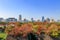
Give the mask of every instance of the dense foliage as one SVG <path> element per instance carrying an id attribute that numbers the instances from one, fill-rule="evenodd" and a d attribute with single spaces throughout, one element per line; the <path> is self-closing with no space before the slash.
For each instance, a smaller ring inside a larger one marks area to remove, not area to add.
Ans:
<path id="1" fill-rule="evenodd" d="M 13 24 L 11 21 L 10 23 L 0 22 L 0 25 L 3 25 L 2 27 L 0 27 L 0 32 L 1 32 L 1 29 L 3 33 L 5 30 L 6 34 L 7 34 L 6 37 L 4 39 L 9 36 L 13 38 L 17 38 L 18 39 L 18 37 L 21 38 L 19 36 L 22 36 L 23 37 L 22 39 L 23 40 L 23 38 L 28 36 L 29 37 L 32 36 L 32 38 L 35 37 L 35 36 L 39 38 L 40 36 L 43 36 L 41 34 L 44 34 L 45 37 L 49 39 L 48 37 L 50 36 L 50 37 L 52 37 L 52 38 L 59 38 L 59 40 L 60 40 L 60 23 L 59 22 L 52 22 L 52 23 L 48 23 L 48 22 L 27 22 L 27 23 L 14 22 Z M 6 35 L 1 36 L 2 34 L 0 33 L 0 38 Z M 7 36 L 7 35 L 9 35 Z M 29 35 L 29 36 L 28 35 Z M 33 36 L 32 36 L 33 35 Z M 44 37 L 43 37 L 44 38 Z M 10 39 L 10 38 L 9 39 Z M 51 39 L 51 38 L 50 38 Z M 8 39 L 7 39 L 8 40 Z M 12 39 L 13 40 L 13 39 Z M 15 39 L 14 40 L 15 40 Z"/>
<path id="2" fill-rule="evenodd" d="M 5 32 L 8 34 L 16 36 L 18 35 L 22 35 L 24 38 L 27 34 L 32 33 L 39 35 L 42 33 L 40 32 L 43 32 L 48 35 L 50 35 L 54 37 L 58 37 L 60 33 L 60 23 L 55 23 L 57 22 L 52 23 L 42 22 L 44 23 L 40 22 L 36 22 L 32 23 L 33 22 L 30 22 L 26 23 L 16 23 L 16 26 L 9 25 L 6 29 Z"/>

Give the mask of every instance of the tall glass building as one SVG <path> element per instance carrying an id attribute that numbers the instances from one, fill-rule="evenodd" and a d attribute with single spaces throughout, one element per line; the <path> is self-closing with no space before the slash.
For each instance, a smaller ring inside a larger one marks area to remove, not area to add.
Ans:
<path id="1" fill-rule="evenodd" d="M 22 15 L 19 15 L 19 21 L 23 20 L 22 19 Z"/>
<path id="2" fill-rule="evenodd" d="M 42 22 L 46 21 L 45 20 L 44 16 L 42 16 Z"/>

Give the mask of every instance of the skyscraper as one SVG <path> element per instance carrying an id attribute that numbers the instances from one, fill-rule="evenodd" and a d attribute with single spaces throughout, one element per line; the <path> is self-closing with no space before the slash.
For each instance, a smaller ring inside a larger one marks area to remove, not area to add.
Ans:
<path id="1" fill-rule="evenodd" d="M 19 21 L 21 21 L 22 20 L 22 16 L 20 14 L 19 16 Z"/>
<path id="2" fill-rule="evenodd" d="M 34 22 L 34 20 L 35 19 L 31 18 L 31 21 Z"/>
<path id="3" fill-rule="evenodd" d="M 43 15 L 42 18 L 42 22 L 46 21 L 45 20 Z"/>

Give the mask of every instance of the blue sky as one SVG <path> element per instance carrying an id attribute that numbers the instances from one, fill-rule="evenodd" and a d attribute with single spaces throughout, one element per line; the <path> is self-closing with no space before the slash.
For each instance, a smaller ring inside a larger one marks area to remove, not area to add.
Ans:
<path id="1" fill-rule="evenodd" d="M 60 19 L 60 0 L 0 0 L 0 17 L 6 18 L 11 17 L 19 18 L 18 17 L 18 15 L 21 14 L 23 18 L 25 18 L 29 19 L 33 17 L 35 19 L 41 19 L 42 16 L 46 17 L 45 18 L 49 17 L 50 18 L 54 18 L 55 20 Z"/>

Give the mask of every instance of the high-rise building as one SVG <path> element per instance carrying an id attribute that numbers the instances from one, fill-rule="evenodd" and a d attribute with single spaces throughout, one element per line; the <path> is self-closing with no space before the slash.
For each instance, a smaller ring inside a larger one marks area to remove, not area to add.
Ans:
<path id="1" fill-rule="evenodd" d="M 42 22 L 46 21 L 45 20 L 43 15 L 42 18 Z"/>
<path id="2" fill-rule="evenodd" d="M 22 15 L 19 15 L 19 21 L 23 20 L 22 19 Z"/>
<path id="3" fill-rule="evenodd" d="M 31 18 L 31 21 L 34 22 L 34 20 L 35 19 Z"/>

